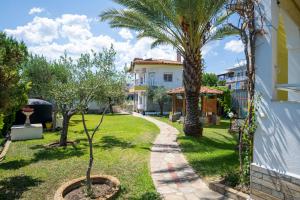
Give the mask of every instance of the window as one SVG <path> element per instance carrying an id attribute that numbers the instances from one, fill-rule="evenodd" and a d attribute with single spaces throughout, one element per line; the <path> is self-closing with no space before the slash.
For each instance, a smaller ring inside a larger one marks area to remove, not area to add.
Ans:
<path id="1" fill-rule="evenodd" d="M 140 80 L 140 84 L 142 85 L 144 81 L 143 77 L 141 77 Z"/>
<path id="2" fill-rule="evenodd" d="M 299 55 L 300 51 L 300 40 L 299 33 L 296 32 L 299 28 L 299 25 L 295 24 L 293 20 L 290 18 L 289 14 L 282 10 L 280 10 L 278 23 L 277 38 L 277 64 L 275 69 L 276 71 L 276 84 L 275 86 L 277 90 L 275 96 L 277 100 L 284 101 L 295 101 L 300 102 L 300 93 L 299 95 L 300 87 L 300 83 L 299 79 L 300 73 L 300 59 Z"/>
<path id="3" fill-rule="evenodd" d="M 165 73 L 163 77 L 165 82 L 172 82 L 173 76 L 173 74 L 171 73 Z"/>

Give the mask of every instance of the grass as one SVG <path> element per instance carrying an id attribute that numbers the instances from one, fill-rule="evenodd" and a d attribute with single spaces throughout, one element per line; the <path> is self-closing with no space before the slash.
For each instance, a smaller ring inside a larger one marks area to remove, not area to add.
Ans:
<path id="1" fill-rule="evenodd" d="M 228 133 L 229 121 L 227 120 L 221 120 L 221 125 L 213 125 L 205 127 L 203 133 L 203 137 L 199 138 L 190 137 L 184 135 L 183 130 L 183 126 L 177 122 L 170 122 L 168 118 L 162 117 L 156 118 L 167 123 L 173 126 L 179 130 L 180 134 L 178 138 L 178 141 L 183 152 L 187 159 L 190 164 L 200 176 L 207 180 L 213 180 L 218 179 L 222 176 L 226 175 L 230 171 L 235 170 L 238 166 L 238 153 L 236 150 L 237 143 L 237 139 L 232 135 Z"/>
<path id="2" fill-rule="evenodd" d="M 13 142 L 4 161 L 0 163 L 0 199 L 26 199 L 31 200 L 48 199 L 52 199 L 57 188 L 64 182 L 79 177 L 84 176 L 88 163 L 88 143 L 84 134 L 80 116 L 76 115 L 71 120 L 69 131 L 69 139 L 79 142 L 76 146 L 69 146 L 66 148 L 58 148 L 48 149 L 43 146 L 59 139 L 59 133 L 44 133 L 44 139 Z M 143 199 L 152 199 L 156 194 L 149 170 L 149 160 L 151 143 L 160 130 L 153 124 L 142 119 L 127 115 L 107 115 L 99 132 L 95 134 L 94 143 L 94 165 L 92 174 L 107 174 L 115 176 L 120 180 L 122 186 L 120 194 L 117 199 L 130 199 L 134 200 Z M 100 115 L 86 115 L 87 125 L 92 128 L 95 126 L 100 118 Z"/>

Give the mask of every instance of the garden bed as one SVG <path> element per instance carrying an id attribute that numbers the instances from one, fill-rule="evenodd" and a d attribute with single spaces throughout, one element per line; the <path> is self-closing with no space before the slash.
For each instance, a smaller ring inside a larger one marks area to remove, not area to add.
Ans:
<path id="1" fill-rule="evenodd" d="M 102 200 L 111 199 L 116 196 L 120 188 L 120 183 L 118 179 L 114 177 L 105 175 L 97 176 L 98 175 L 90 177 L 92 181 L 93 197 L 95 199 L 100 199 Z M 69 181 L 61 186 L 57 191 L 54 198 L 56 200 L 80 200 L 89 199 L 86 195 L 84 182 L 85 182 L 86 177 L 83 177 Z"/>

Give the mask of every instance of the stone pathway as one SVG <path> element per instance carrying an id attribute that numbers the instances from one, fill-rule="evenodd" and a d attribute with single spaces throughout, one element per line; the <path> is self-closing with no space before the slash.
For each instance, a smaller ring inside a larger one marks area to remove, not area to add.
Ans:
<path id="1" fill-rule="evenodd" d="M 154 184 L 158 192 L 162 195 L 165 200 L 196 200 L 203 199 L 201 200 L 218 199 L 228 199 L 217 193 L 212 191 L 208 187 L 200 178 L 189 165 L 187 161 L 182 153 L 176 140 L 178 132 L 177 129 L 165 123 L 148 116 L 143 116 L 137 113 L 133 113 L 134 116 L 140 117 L 145 119 L 157 125 L 160 129 L 160 133 L 155 140 L 153 146 L 151 150 L 151 159 L 150 163 L 151 167 L 151 173 Z"/>

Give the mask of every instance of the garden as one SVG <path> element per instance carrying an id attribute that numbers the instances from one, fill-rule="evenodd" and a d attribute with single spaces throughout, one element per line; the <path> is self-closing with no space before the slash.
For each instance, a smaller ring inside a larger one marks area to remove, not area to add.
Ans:
<path id="1" fill-rule="evenodd" d="M 36 140 L 21 141 L 12 143 L 5 160 L 0 163 L 0 199 L 52 199 L 56 190 L 62 183 L 85 175 L 86 170 L 89 158 L 88 151 L 88 142 L 85 135 L 81 121 L 81 116 L 75 114 L 70 121 L 69 136 L 69 141 L 74 141 L 74 145 L 58 148 L 50 148 L 45 145 L 58 140 L 60 132 L 48 132 L 44 133 L 44 139 Z M 122 183 L 121 190 L 117 199 L 155 199 L 157 196 L 150 174 L 149 165 L 149 160 L 151 143 L 160 130 L 153 124 L 144 120 L 128 115 L 120 115 L 116 114 L 107 116 L 101 128 L 95 136 L 94 143 L 94 165 L 92 174 L 108 174 L 117 177 Z M 87 125 L 93 127 L 101 117 L 100 115 L 87 115 L 86 118 Z"/>

